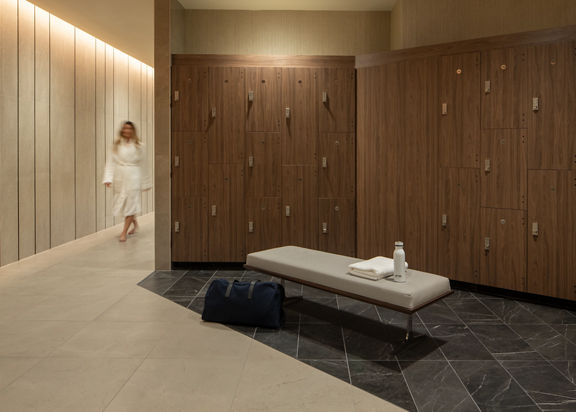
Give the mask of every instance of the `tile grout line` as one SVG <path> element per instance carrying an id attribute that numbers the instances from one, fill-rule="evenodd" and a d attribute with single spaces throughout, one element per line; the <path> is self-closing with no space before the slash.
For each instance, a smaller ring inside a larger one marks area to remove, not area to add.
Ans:
<path id="1" fill-rule="evenodd" d="M 131 379 L 133 378 L 137 371 L 141 368 L 143 364 L 148 358 L 149 353 L 153 350 L 151 350 L 146 356 L 147 357 L 142 358 L 140 363 L 138 365 L 126 380 L 116 392 L 112 397 L 108 403 L 102 408 L 102 411 L 105 412 L 116 398 L 119 394 L 126 386 Z M 131 358 L 129 359 L 133 359 L 135 358 Z"/>

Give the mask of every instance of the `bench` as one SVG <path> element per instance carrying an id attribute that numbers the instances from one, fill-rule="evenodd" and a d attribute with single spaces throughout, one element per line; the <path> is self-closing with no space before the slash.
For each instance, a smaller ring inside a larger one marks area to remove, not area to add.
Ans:
<path id="1" fill-rule="evenodd" d="M 408 269 L 406 275 L 407 279 L 406 283 L 399 283 L 387 278 L 377 281 L 373 281 L 348 274 L 348 265 L 361 261 L 360 259 L 293 246 L 286 246 L 248 254 L 245 266 L 246 270 L 251 270 L 267 274 L 282 280 L 288 280 L 365 302 L 408 314 L 405 340 L 408 341 L 412 335 L 412 315 L 419 310 L 453 293 L 448 278 L 416 270 Z"/>

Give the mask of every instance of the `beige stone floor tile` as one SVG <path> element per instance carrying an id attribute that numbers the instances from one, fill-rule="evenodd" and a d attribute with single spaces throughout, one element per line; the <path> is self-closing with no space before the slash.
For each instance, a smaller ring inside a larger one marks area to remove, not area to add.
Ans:
<path id="1" fill-rule="evenodd" d="M 124 385 L 143 361 L 136 359 L 45 359 L 0 392 L 0 404 L 4 411 L 102 411 Z"/>
<path id="2" fill-rule="evenodd" d="M 39 300 L 45 299 L 45 296 L 38 295 L 34 296 L 0 295 L 0 322 L 14 320 L 24 312 L 28 310 L 36 304 L 37 304 Z"/>
<path id="3" fill-rule="evenodd" d="M 8 385 L 18 378 L 41 360 L 41 358 L 0 358 L 0 390 L 1 390 Z"/>
<path id="4" fill-rule="evenodd" d="M 88 325 L 55 351 L 50 357 L 89 357 L 112 358 L 145 358 L 157 344 L 175 331 L 178 327 L 170 323 L 160 322 L 117 322 L 95 321 Z"/>
<path id="5" fill-rule="evenodd" d="M 113 400 L 105 411 L 110 412 L 124 412 L 128 411 L 141 412 L 191 412 L 214 412 L 229 411 L 245 359 L 223 359 L 219 360 L 211 359 L 207 353 L 206 359 L 146 359 L 124 387 Z"/>
<path id="6" fill-rule="evenodd" d="M 86 322 L 62 321 L 29 321 L 15 320 L 8 322 L 0 322 L 0 357 L 43 357 L 47 356 L 86 326 Z"/>

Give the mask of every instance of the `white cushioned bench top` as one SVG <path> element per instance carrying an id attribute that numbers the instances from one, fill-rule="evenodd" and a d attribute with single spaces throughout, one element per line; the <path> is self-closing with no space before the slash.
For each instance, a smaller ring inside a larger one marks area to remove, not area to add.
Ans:
<path id="1" fill-rule="evenodd" d="M 348 265 L 361 261 L 360 259 L 333 254 L 294 246 L 286 246 L 248 254 L 246 264 L 250 267 L 309 282 L 383 302 L 410 310 L 417 308 L 448 294 L 451 290 L 448 278 L 433 274 L 407 269 L 407 281 L 403 283 L 395 282 L 389 278 L 376 281 L 365 279 L 348 274 Z"/>

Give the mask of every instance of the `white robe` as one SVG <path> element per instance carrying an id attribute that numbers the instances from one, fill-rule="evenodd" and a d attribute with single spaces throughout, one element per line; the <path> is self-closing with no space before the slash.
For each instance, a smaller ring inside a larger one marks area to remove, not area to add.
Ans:
<path id="1" fill-rule="evenodd" d="M 111 183 L 113 194 L 113 206 L 112 211 L 114 216 L 124 217 L 139 214 L 141 211 L 141 192 L 151 187 L 150 180 L 147 171 L 145 149 L 142 144 L 138 145 L 123 140 L 117 147 L 117 151 L 113 151 L 109 154 L 104 174 L 103 183 Z"/>

